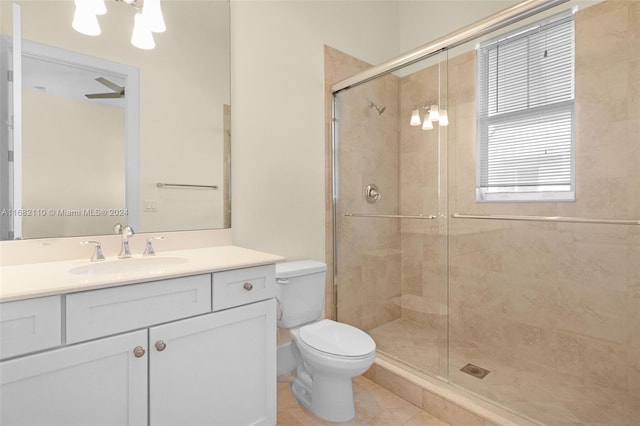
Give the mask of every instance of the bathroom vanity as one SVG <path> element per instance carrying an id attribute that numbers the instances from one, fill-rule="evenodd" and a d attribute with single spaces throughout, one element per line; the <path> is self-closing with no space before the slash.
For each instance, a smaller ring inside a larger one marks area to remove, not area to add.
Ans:
<path id="1" fill-rule="evenodd" d="M 153 257 L 95 262 L 75 260 L 3 267 L 0 295 L 0 382 L 0 424 L 115 425 L 273 425 L 276 421 L 276 338 L 275 263 L 284 259 L 277 256 L 232 246 L 224 246 L 171 252 Z"/>

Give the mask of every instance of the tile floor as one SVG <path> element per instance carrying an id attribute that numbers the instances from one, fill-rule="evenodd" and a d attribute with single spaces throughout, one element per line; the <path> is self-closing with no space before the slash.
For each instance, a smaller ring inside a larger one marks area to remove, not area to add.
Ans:
<path id="1" fill-rule="evenodd" d="M 354 388 L 356 415 L 355 419 L 347 423 L 341 423 L 341 425 L 352 425 L 401 426 L 449 426 L 449 424 L 433 416 L 376 384 L 365 377 L 359 376 L 354 379 Z M 291 375 L 278 380 L 278 401 L 277 426 L 299 426 L 336 425 L 336 423 L 325 421 L 311 413 L 297 403 L 290 389 Z"/>

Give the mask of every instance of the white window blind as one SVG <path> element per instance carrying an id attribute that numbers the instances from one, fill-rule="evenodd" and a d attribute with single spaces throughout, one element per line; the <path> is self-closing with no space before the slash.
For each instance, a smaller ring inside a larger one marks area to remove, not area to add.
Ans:
<path id="1" fill-rule="evenodd" d="M 478 149 L 477 201 L 575 200 L 574 147 L 574 13 L 565 13 L 481 44 L 477 50 L 478 63 L 477 82 L 478 86 L 477 115 Z"/>

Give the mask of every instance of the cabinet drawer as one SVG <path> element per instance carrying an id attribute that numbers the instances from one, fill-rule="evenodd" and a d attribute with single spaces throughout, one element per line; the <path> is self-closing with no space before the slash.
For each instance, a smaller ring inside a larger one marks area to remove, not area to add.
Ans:
<path id="1" fill-rule="evenodd" d="M 72 343 L 108 335 L 201 314 L 211 311 L 211 275 L 207 274 L 110 288 L 71 294 L 67 296 L 66 307 L 67 343 Z"/>
<path id="2" fill-rule="evenodd" d="M 275 264 L 234 270 L 215 273 L 213 275 L 213 298 L 212 302 L 213 310 L 215 311 L 271 298 L 275 297 Z"/>
<path id="3" fill-rule="evenodd" d="M 45 297 L 4 303 L 0 304 L 0 359 L 6 358 L 57 346 L 62 343 L 61 334 L 62 325 L 61 318 L 61 301 L 60 296 Z"/>

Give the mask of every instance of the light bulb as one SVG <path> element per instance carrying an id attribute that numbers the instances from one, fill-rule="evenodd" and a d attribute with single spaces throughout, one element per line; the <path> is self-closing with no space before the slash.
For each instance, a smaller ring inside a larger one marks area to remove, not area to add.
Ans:
<path id="1" fill-rule="evenodd" d="M 133 32 L 131 40 L 131 44 L 136 47 L 142 49 L 149 50 L 154 48 L 155 44 L 152 33 L 149 29 L 146 21 L 140 13 L 136 13 L 134 20 L 134 25 Z"/>
<path id="2" fill-rule="evenodd" d="M 107 13 L 107 9 L 104 0 L 91 0 L 92 4 L 93 13 L 96 15 L 103 15 Z"/>
<path id="3" fill-rule="evenodd" d="M 419 109 L 415 108 L 412 112 L 410 123 L 411 126 L 418 126 L 421 124 L 421 120 L 420 116 Z"/>
<path id="4" fill-rule="evenodd" d="M 149 30 L 153 32 L 164 32 L 166 28 L 162 13 L 161 8 L 160 0 L 144 0 L 142 12 L 143 17 L 147 20 Z"/>
<path id="5" fill-rule="evenodd" d="M 429 110 L 429 114 L 428 117 L 429 121 L 438 121 L 439 119 L 439 110 L 438 105 L 431 105 Z"/>
<path id="6" fill-rule="evenodd" d="M 433 125 L 431 121 L 427 118 L 426 116 L 422 124 L 422 129 L 425 130 L 429 130 L 433 129 Z"/>
<path id="7" fill-rule="evenodd" d="M 92 4 L 86 0 L 75 0 L 75 9 L 72 26 L 75 30 L 85 35 L 96 36 L 100 34 L 101 30 Z"/>
<path id="8" fill-rule="evenodd" d="M 447 111 L 446 109 L 442 109 L 440 112 L 439 117 L 439 125 L 442 126 L 448 126 L 449 124 L 448 116 Z"/>

